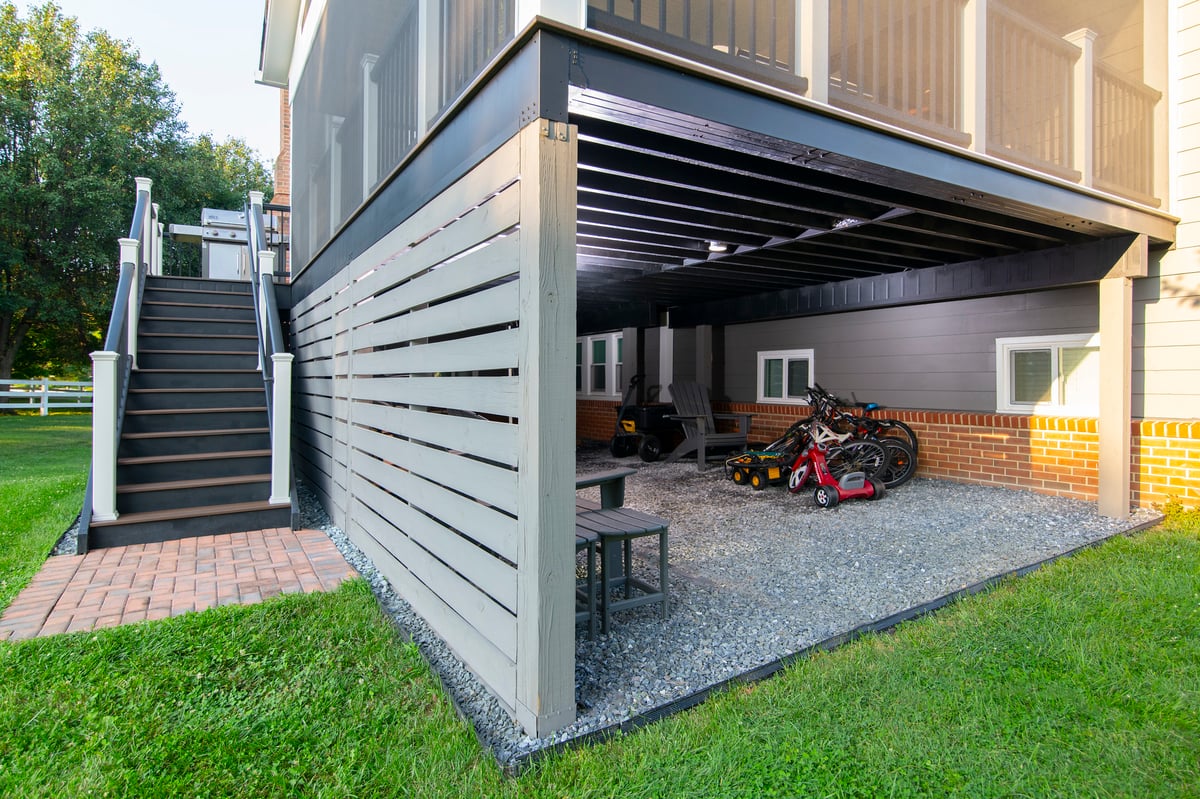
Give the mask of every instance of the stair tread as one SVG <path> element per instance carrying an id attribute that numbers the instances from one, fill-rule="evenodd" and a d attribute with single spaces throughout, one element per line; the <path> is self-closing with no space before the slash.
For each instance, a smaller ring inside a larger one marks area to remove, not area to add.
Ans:
<path id="1" fill-rule="evenodd" d="M 209 430 L 195 430 L 165 431 L 123 434 L 122 439 L 134 439 L 138 440 L 151 439 L 226 435 L 248 435 L 269 433 L 269 427 L 257 427 L 255 428 L 229 428 Z"/>
<path id="2" fill-rule="evenodd" d="M 139 355 L 169 355 L 177 357 L 182 356 L 209 356 L 230 355 L 239 356 L 256 357 L 256 350 L 191 350 L 139 348 Z"/>
<path id="3" fill-rule="evenodd" d="M 188 375 L 195 374 L 259 374 L 261 370 L 257 369 L 209 369 L 159 368 L 139 368 L 134 370 L 135 374 L 161 375 L 168 374 L 184 374 Z"/>
<path id="4" fill-rule="evenodd" d="M 130 416 L 134 415 L 141 416 L 171 414 L 184 414 L 221 413 L 266 412 L 266 406 L 245 406 L 243 407 L 197 408 L 177 408 L 161 409 L 127 410 L 125 415 Z"/>
<path id="5" fill-rule="evenodd" d="M 141 483 L 117 485 L 116 494 L 142 493 L 153 491 L 178 490 L 184 489 L 247 484 L 269 482 L 271 478 L 271 474 L 255 474 L 253 475 L 240 475 L 211 478 L 204 478 L 148 483 Z"/>
<path id="6" fill-rule="evenodd" d="M 265 500 L 247 502 L 152 511 L 121 513 L 117 519 L 106 521 L 91 521 L 89 526 L 94 528 L 173 520 L 209 516 L 216 516 L 265 510 L 275 510 L 291 506 L 289 504 L 272 504 Z"/>
<path id="7" fill-rule="evenodd" d="M 251 450 L 243 450 L 167 455 L 141 456 L 118 458 L 117 464 L 131 466 L 161 463 L 190 462 L 249 457 L 266 457 L 271 455 L 271 449 L 253 449 Z"/>

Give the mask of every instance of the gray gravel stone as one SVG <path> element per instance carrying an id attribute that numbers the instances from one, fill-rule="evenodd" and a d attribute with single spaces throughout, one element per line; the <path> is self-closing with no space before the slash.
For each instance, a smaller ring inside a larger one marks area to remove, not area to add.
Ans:
<path id="1" fill-rule="evenodd" d="M 383 608 L 436 669 L 451 699 L 503 765 L 510 765 L 533 752 L 615 725 L 868 623 L 905 611 L 985 580 L 1150 523 L 1158 516 L 1142 509 L 1127 521 L 1101 517 L 1092 503 L 999 488 L 917 478 L 875 502 L 848 501 L 829 511 L 815 506 L 808 491 L 792 496 L 782 485 L 756 491 L 727 480 L 719 464 L 699 474 L 693 462 L 670 465 L 612 458 L 604 448 L 581 450 L 577 466 L 580 474 L 624 465 L 638 470 L 627 481 L 626 504 L 670 520 L 670 617 L 663 621 L 654 605 L 615 615 L 611 632 L 589 641 L 581 629 L 576 638 L 577 721 L 550 737 L 529 738 L 337 527 L 333 527 L 310 493 L 300 491 L 304 525 L 324 529 L 355 568 L 369 580 Z M 635 545 L 635 570 L 652 581 L 657 558 L 654 545 Z"/>

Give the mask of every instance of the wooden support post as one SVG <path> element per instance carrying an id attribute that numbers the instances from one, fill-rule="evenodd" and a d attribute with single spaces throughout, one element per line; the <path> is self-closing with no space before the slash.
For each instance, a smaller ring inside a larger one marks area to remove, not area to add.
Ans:
<path id="1" fill-rule="evenodd" d="M 271 445 L 271 493 L 268 501 L 272 504 L 290 504 L 291 382 L 293 354 L 287 353 L 273 353 L 271 357 L 272 363 L 272 421 L 270 433 Z"/>
<path id="2" fill-rule="evenodd" d="M 1148 238 L 1142 235 L 1134 238 L 1126 253 L 1099 285 L 1100 335 L 1100 387 L 1098 430 L 1099 448 L 1098 481 L 1098 508 L 1102 515 L 1117 518 L 1128 518 L 1131 501 L 1132 349 L 1132 321 L 1133 317 L 1132 278 L 1145 276 L 1148 272 Z"/>
<path id="3" fill-rule="evenodd" d="M 987 73 L 988 9 L 986 0 L 966 0 L 962 13 L 963 60 L 961 66 L 961 88 L 962 128 L 971 138 L 969 147 L 973 152 L 985 153 L 987 149 L 988 96 Z"/>
<path id="4" fill-rule="evenodd" d="M 1065 40 L 1080 48 L 1081 54 L 1074 67 L 1073 78 L 1072 150 L 1073 166 L 1081 175 L 1081 185 L 1092 186 L 1094 182 L 1094 109 L 1095 63 L 1094 46 L 1098 33 L 1085 28 L 1066 35 Z"/>
<path id="5" fill-rule="evenodd" d="M 797 0 L 794 40 L 795 44 L 795 70 L 798 75 L 807 79 L 806 97 L 818 102 L 828 104 L 829 100 L 829 41 L 830 35 L 829 0 Z"/>
<path id="6" fill-rule="evenodd" d="M 92 478 L 92 519 L 99 521 L 109 521 L 118 518 L 115 504 L 116 484 L 115 480 L 116 462 L 117 370 L 121 354 L 113 351 L 100 351 L 91 353 L 93 364 Z"/>
<path id="7" fill-rule="evenodd" d="M 518 353 L 520 373 L 520 446 L 517 507 L 518 511 L 516 717 L 530 735 L 541 736 L 568 724 L 575 719 L 574 638 L 574 437 L 576 418 L 573 383 L 576 300 L 575 264 L 577 128 L 539 118 L 520 132 L 521 187 L 520 252 L 520 319 Z"/>

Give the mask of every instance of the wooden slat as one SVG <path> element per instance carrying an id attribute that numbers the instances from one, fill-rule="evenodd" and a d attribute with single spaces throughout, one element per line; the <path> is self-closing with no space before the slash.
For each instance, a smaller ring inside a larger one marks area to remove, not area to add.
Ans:
<path id="1" fill-rule="evenodd" d="M 423 338 L 454 334 L 476 328 L 508 324 L 516 321 L 518 316 L 517 294 L 518 290 L 516 281 L 472 294 L 458 300 L 441 304 L 359 328 L 355 332 L 355 347 L 387 346 Z"/>
<path id="2" fill-rule="evenodd" d="M 359 427 L 352 429 L 351 444 L 354 448 L 377 455 L 382 460 L 396 464 L 433 482 L 459 490 L 481 501 L 510 513 L 516 513 L 517 472 L 451 452 L 443 451 Z"/>
<path id="3" fill-rule="evenodd" d="M 420 344 L 380 351 L 356 353 L 354 363 L 355 375 L 393 375 L 466 372 L 483 370 L 514 369 L 518 366 L 516 348 L 517 330 L 513 328 L 477 336 L 428 344 Z"/>
<path id="4" fill-rule="evenodd" d="M 355 409 L 355 419 L 357 424 L 411 437 L 436 445 L 460 450 L 472 455 L 516 467 L 517 438 L 519 430 L 517 425 L 483 419 L 428 412 L 406 408 L 365 403 L 360 403 Z"/>
<path id="5" fill-rule="evenodd" d="M 407 377 L 364 379 L 357 381 L 355 397 L 362 400 L 428 406 L 504 416 L 516 416 L 519 409 L 519 380 L 515 377 Z"/>
<path id="6" fill-rule="evenodd" d="M 358 547 L 373 560 L 385 577 L 421 616 L 430 624 L 455 652 L 504 704 L 511 708 L 515 703 L 515 666 L 511 658 L 506 656 L 482 635 L 451 610 L 447 604 L 418 579 L 359 524 L 355 523 L 347 532 Z"/>
<path id="7" fill-rule="evenodd" d="M 419 511 L 376 485 L 356 476 L 351 487 L 356 499 L 372 508 L 416 543 L 456 571 L 512 614 L 516 613 L 516 573 L 514 567 L 477 546 L 473 542 Z"/>
<path id="8" fill-rule="evenodd" d="M 357 473 L 368 480 L 387 487 L 388 490 L 508 561 L 515 563 L 518 555 L 516 521 L 497 510 L 375 458 L 363 456 L 356 463 Z"/>
<path id="9" fill-rule="evenodd" d="M 515 166 L 517 162 L 515 142 L 511 141 L 502 146 L 491 156 L 469 173 L 457 181 L 368 249 L 352 262 L 352 273 L 358 279 L 369 271 L 390 261 L 415 243 L 420 241 L 492 194 L 501 190 L 517 177 Z"/>
<path id="10" fill-rule="evenodd" d="M 372 302 L 356 306 L 356 325 L 367 324 L 400 311 L 407 310 L 487 285 L 516 273 L 519 241 L 519 233 L 515 233 L 493 240 L 456 260 L 406 283 L 401 290 L 394 290 L 382 295 L 363 295 L 372 297 Z"/>
<path id="11" fill-rule="evenodd" d="M 369 297 L 376 296 L 421 272 L 461 254 L 483 242 L 488 241 L 513 228 L 517 222 L 519 191 L 514 186 L 474 208 L 468 209 L 464 216 L 451 220 L 453 224 L 433 235 L 418 246 L 386 261 L 357 281 L 352 290 L 352 299 L 356 304 Z"/>

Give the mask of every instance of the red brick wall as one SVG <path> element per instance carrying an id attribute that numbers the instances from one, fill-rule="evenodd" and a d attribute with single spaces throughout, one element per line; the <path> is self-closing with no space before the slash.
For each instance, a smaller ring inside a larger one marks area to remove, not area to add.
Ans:
<path id="1" fill-rule="evenodd" d="M 1041 493 L 1095 501 L 1098 490 L 1098 437 L 1095 419 L 888 409 L 886 415 L 909 424 L 920 439 L 919 475 L 963 482 L 1033 490 Z M 1200 507 L 1200 422 L 1136 420 L 1132 424 L 1131 489 L 1135 505 L 1149 507 L 1175 500 L 1189 507 Z M 793 422 L 808 415 L 807 406 L 785 406 L 748 403 L 716 403 L 715 412 L 754 413 L 751 440 L 765 443 L 779 437 Z M 579 401 L 577 439 L 608 440 L 612 434 L 618 402 Z"/>

